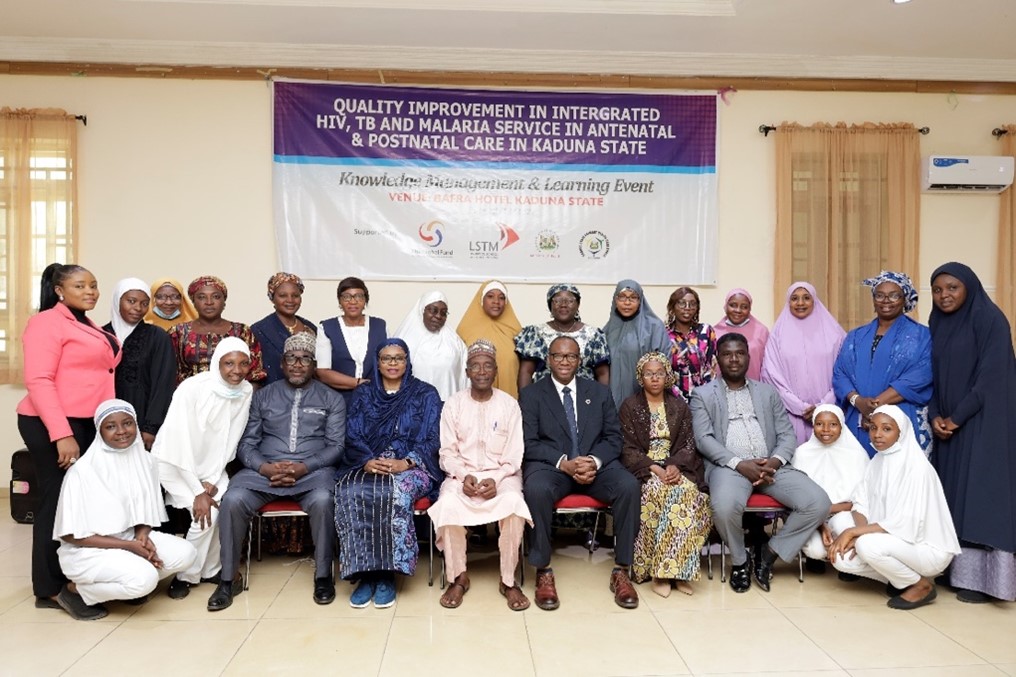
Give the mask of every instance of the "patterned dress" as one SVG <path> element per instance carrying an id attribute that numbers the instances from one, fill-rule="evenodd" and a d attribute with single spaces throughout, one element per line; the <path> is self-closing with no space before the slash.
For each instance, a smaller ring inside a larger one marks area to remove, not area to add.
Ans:
<path id="1" fill-rule="evenodd" d="M 693 389 L 714 379 L 716 367 L 717 338 L 715 331 L 711 325 L 703 323 L 692 327 L 686 334 L 668 327 L 668 332 L 673 344 L 671 348 L 671 357 L 672 367 L 677 380 L 672 392 L 687 402 Z"/>
<path id="2" fill-rule="evenodd" d="M 578 343 L 582 357 L 578 366 L 577 376 L 596 380 L 595 370 L 600 364 L 610 364 L 610 356 L 605 334 L 601 329 L 588 325 L 572 332 L 560 332 L 550 327 L 545 323 L 534 325 L 527 325 L 515 338 L 515 349 L 521 359 L 529 359 L 536 362 L 536 370 L 533 378 L 534 382 L 550 374 L 547 358 L 551 342 L 562 335 L 572 338 Z"/>
<path id="3" fill-rule="evenodd" d="M 653 578 L 684 580 L 695 580 L 699 578 L 700 552 L 712 526 L 709 496 L 699 490 L 685 475 L 677 485 L 665 485 L 654 473 L 642 485 L 641 525 L 636 538 L 632 577 L 635 582 L 643 582 Z M 663 462 L 670 455 L 671 441 L 663 403 L 655 407 L 650 406 L 650 447 L 648 455 L 654 462 Z"/>
<path id="4" fill-rule="evenodd" d="M 219 342 L 228 335 L 241 339 L 251 348 L 251 367 L 247 380 L 251 382 L 261 382 L 266 378 L 260 346 L 251 328 L 243 323 L 231 322 L 229 330 L 224 333 L 200 333 L 193 331 L 191 322 L 184 322 L 173 326 L 169 331 L 177 366 L 177 385 L 190 376 L 208 371 L 211 356 Z"/>

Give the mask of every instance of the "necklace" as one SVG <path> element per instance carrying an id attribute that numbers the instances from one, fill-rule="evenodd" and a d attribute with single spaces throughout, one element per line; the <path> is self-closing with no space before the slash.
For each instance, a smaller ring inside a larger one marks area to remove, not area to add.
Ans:
<path id="1" fill-rule="evenodd" d="M 299 325 L 299 321 L 297 318 L 292 325 L 288 325 L 284 322 L 282 322 L 290 334 L 290 335 L 294 334 L 295 329 Z"/>
<path id="2" fill-rule="evenodd" d="M 561 322 L 555 319 L 554 322 L 556 330 L 561 333 L 570 333 L 574 331 L 575 327 L 580 321 L 576 318 L 572 322 L 567 330 L 563 329 Z"/>

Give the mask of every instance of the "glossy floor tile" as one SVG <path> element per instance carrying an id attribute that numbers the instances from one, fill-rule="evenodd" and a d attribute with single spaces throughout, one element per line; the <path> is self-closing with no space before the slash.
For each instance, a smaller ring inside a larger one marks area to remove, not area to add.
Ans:
<path id="1" fill-rule="evenodd" d="M 718 557 L 714 559 L 714 580 L 707 579 L 705 562 L 691 597 L 674 591 L 667 599 L 654 594 L 648 585 L 639 585 L 640 606 L 631 612 L 617 607 L 608 588 L 613 553 L 603 546 L 590 556 L 574 534 L 560 533 L 552 562 L 561 600 L 560 610 L 511 612 L 498 592 L 499 558 L 494 541 L 470 546 L 470 588 L 459 610 L 441 608 L 440 562 L 436 562 L 434 586 L 428 586 L 426 546 L 415 577 L 399 577 L 397 603 L 389 609 L 352 609 L 347 602 L 353 586 L 339 581 L 335 603 L 323 607 L 313 602 L 313 563 L 307 558 L 268 555 L 251 566 L 250 589 L 235 598 L 231 608 L 210 614 L 205 607 L 213 585 L 197 585 L 184 600 L 168 599 L 165 580 L 145 606 L 109 603 L 110 616 L 97 622 L 75 622 L 60 610 L 36 610 L 30 582 L 31 527 L 0 519 L 0 674 L 29 676 L 122 674 L 157 675 L 277 675 L 330 674 L 381 676 L 532 675 L 540 677 L 656 675 L 766 675 L 782 677 L 980 677 L 1016 674 L 1016 604 L 966 605 L 944 588 L 933 605 L 910 613 L 887 609 L 883 586 L 870 582 L 843 583 L 831 572 L 797 581 L 796 565 L 779 565 L 769 594 L 755 587 L 741 595 L 720 582 Z M 526 566 L 524 591 L 532 599 L 535 570 Z M 0 512 L 8 513 L 8 502 L 0 498 Z"/>

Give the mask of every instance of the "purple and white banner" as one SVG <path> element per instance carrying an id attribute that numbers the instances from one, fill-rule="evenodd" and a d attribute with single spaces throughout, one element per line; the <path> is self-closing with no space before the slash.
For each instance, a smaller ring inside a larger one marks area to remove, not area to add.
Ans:
<path id="1" fill-rule="evenodd" d="M 275 81 L 273 171 L 275 221 L 282 268 L 310 279 L 337 279 L 347 275 L 390 280 L 429 279 L 609 283 L 631 276 L 644 284 L 711 283 L 715 281 L 717 232 L 716 95 L 453 89 L 340 84 L 324 82 Z"/>

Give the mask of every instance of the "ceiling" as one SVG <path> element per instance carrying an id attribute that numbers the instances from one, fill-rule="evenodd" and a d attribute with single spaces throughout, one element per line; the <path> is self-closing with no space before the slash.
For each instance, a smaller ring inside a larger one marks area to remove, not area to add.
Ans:
<path id="1" fill-rule="evenodd" d="M 488 71 L 750 77 L 858 78 L 1016 82 L 1016 0 L 917 0 L 898 6 L 886 0 L 373 0 L 3 0 L 0 15 L 0 61 L 232 66 Z"/>

